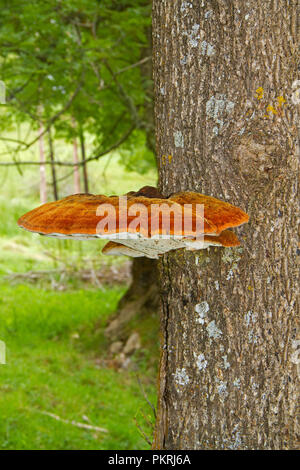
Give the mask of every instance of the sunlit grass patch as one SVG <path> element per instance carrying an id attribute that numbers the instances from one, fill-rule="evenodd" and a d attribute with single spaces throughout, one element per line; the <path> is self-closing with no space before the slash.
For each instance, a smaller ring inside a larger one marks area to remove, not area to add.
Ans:
<path id="1" fill-rule="evenodd" d="M 108 317 L 114 310 L 120 297 L 124 293 L 124 288 L 71 291 L 57 293 L 25 285 L 19 285 L 13 288 L 4 283 L 1 287 L 0 302 L 0 338 L 5 341 L 7 350 L 7 365 L 0 365 L 0 449 L 141 449 L 149 447 L 140 434 L 133 419 L 138 413 L 138 421 L 147 434 L 151 431 L 141 415 L 151 413 L 136 379 L 135 373 L 127 371 L 116 371 L 99 365 L 96 359 L 105 356 L 107 339 L 101 337 L 101 331 Z M 89 424 L 107 429 L 107 433 L 81 429 L 71 424 L 56 420 L 43 412 L 55 414 L 63 420 Z M 99 341 L 98 350 L 90 347 L 89 339 L 97 328 Z M 155 403 L 153 386 L 146 385 L 146 389 Z"/>
<path id="2" fill-rule="evenodd" d="M 0 339 L 6 343 L 6 364 L 0 366 L 0 449 L 144 449 L 149 447 L 140 433 L 134 420 L 136 415 L 140 425 L 147 434 L 152 433 L 149 425 L 144 421 L 143 414 L 152 415 L 138 384 L 135 371 L 109 369 L 101 359 L 106 356 L 109 340 L 104 337 L 103 330 L 109 316 L 115 311 L 118 301 L 126 289 L 121 284 L 116 287 L 101 285 L 96 289 L 76 278 L 75 273 L 85 269 L 103 271 L 109 264 L 118 269 L 127 258 L 104 257 L 101 253 L 105 240 L 91 241 L 55 240 L 24 231 L 17 226 L 17 220 L 21 215 L 39 205 L 39 167 L 22 167 L 22 173 L 15 167 L 1 167 L 0 180 Z M 142 175 L 134 171 L 126 172 L 119 161 L 120 155 L 116 152 L 88 165 L 90 192 L 104 194 L 122 194 L 145 185 L 156 185 L 155 170 Z M 146 391 L 151 401 L 155 404 L 155 375 L 152 368 L 148 368 L 150 353 L 147 346 L 158 348 L 153 333 L 150 340 L 147 335 L 153 319 L 143 319 L 137 326 L 147 349 L 142 349 L 133 356 L 137 371 L 141 371 Z M 72 175 L 59 186 L 59 196 L 63 197 L 74 192 Z M 51 282 L 38 281 L 30 284 L 26 276 L 30 272 L 47 272 Z M 55 144 L 60 160 L 71 159 L 70 147 L 60 141 Z M 22 152 L 17 158 L 38 161 L 37 147 L 33 146 L 30 150 Z M 73 421 L 107 429 L 107 433 L 81 429 L 69 423 Z M 53 200 L 49 167 L 47 167 L 48 199 Z M 63 176 L 69 169 L 59 169 L 58 176 Z M 44 413 L 51 413 L 62 419 L 58 420 Z M 8 156 L 1 156 L 0 161 L 8 161 Z M 0 142 L 0 151 L 6 150 L 4 144 Z M 25 275 L 24 279 L 14 278 L 18 274 Z M 12 131 L 8 136 L 15 137 Z"/>

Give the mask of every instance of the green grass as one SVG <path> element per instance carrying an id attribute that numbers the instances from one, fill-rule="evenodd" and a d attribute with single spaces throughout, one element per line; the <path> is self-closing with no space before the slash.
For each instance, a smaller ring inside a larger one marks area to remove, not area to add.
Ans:
<path id="1" fill-rule="evenodd" d="M 6 168 L 0 167 L 0 339 L 6 343 L 7 363 L 0 366 L 0 449 L 149 449 L 136 424 L 135 416 L 140 427 L 149 435 L 152 431 L 142 415 L 148 416 L 152 413 L 138 384 L 137 371 L 150 400 L 155 403 L 155 389 L 158 343 L 157 330 L 153 329 L 153 318 L 144 319 L 131 325 L 134 330 L 140 333 L 143 347 L 132 357 L 132 363 L 135 371 L 109 369 L 104 360 L 107 353 L 108 341 L 103 334 L 103 328 L 109 316 L 115 311 L 118 301 L 126 287 L 113 287 L 96 289 L 74 280 L 64 284 L 65 291 L 59 292 L 51 289 L 51 283 L 42 282 L 32 285 L 8 281 L 6 276 L 15 273 L 66 268 L 71 270 L 91 267 L 100 269 L 107 263 L 121 264 L 126 258 L 103 257 L 100 252 L 105 241 L 89 241 L 55 240 L 29 233 L 17 227 L 17 220 L 22 214 L 39 205 L 39 167 L 24 167 L 21 172 L 15 167 Z M 156 175 L 153 170 L 143 175 L 133 172 L 125 172 L 119 161 L 119 155 L 115 153 L 89 165 L 90 193 L 121 194 L 145 185 L 155 185 Z M 108 429 L 107 433 L 81 429 L 48 416 L 42 412 L 55 414 L 64 420 L 81 422 Z M 60 160 L 70 159 L 71 146 L 56 140 L 55 147 L 56 154 Z M 73 193 L 73 180 L 71 176 L 59 184 L 60 198 Z M 19 155 L 22 160 L 38 160 L 37 145 Z M 0 153 L 6 150 L 7 144 L 0 141 Z M 0 155 L 0 161 L 7 161 L 12 157 Z M 59 169 L 60 178 L 70 169 Z M 16 132 L 8 132 L 7 137 L 16 137 Z M 48 191 L 50 201 L 52 196 L 50 185 Z M 47 181 L 51 179 L 47 167 Z"/>
<path id="2" fill-rule="evenodd" d="M 148 445 L 140 433 L 134 419 L 136 417 L 140 427 L 149 435 L 151 431 L 142 414 L 150 415 L 151 411 L 140 389 L 135 373 L 127 371 L 116 371 L 102 365 L 101 360 L 106 354 L 106 340 L 102 333 L 105 322 L 116 306 L 118 300 L 124 292 L 124 288 L 70 291 L 58 293 L 24 285 L 12 287 L 7 284 L 2 284 L 0 298 L 0 338 L 6 343 L 7 353 L 7 365 L 0 365 L 0 449 L 148 449 Z M 57 421 L 41 412 L 53 413 L 66 420 L 80 422 L 106 428 L 108 433 L 80 429 L 72 425 Z M 142 379 L 150 399 L 155 403 L 154 388 L 154 377 L 147 376 Z M 91 339 L 94 335 L 98 341 L 97 350 Z"/>

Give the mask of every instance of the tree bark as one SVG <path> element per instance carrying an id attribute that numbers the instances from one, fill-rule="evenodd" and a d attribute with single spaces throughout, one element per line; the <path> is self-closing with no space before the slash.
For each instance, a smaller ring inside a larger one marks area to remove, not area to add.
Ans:
<path id="1" fill-rule="evenodd" d="M 46 173 L 45 158 L 44 141 L 43 130 L 43 126 L 44 125 L 40 124 L 39 133 L 39 145 L 40 173 L 40 202 L 42 203 L 46 203 L 47 201 L 47 192 Z"/>
<path id="2" fill-rule="evenodd" d="M 298 191 L 297 109 L 293 82 L 297 79 L 296 43 L 296 1 L 268 0 L 261 2 L 254 0 L 209 0 L 205 2 L 170 0 L 153 0 L 153 43 L 157 153 L 159 158 L 160 190 L 166 195 L 179 190 L 195 190 L 230 202 L 249 212 L 251 222 L 236 230 L 242 240 L 241 247 L 233 249 L 212 248 L 192 253 L 181 250 L 164 255 L 159 265 L 162 300 L 161 332 L 162 336 L 157 419 L 153 449 L 295 449 L 297 445 L 296 421 L 298 348 L 296 324 L 298 301 L 297 235 Z"/>
<path id="3" fill-rule="evenodd" d="M 58 200 L 59 199 L 58 192 L 58 188 L 56 174 L 56 170 L 54 162 L 54 154 L 53 141 L 51 132 L 51 128 L 49 128 L 47 132 L 48 136 L 49 150 L 49 155 L 51 163 L 51 164 L 52 183 L 54 200 Z"/>
<path id="4" fill-rule="evenodd" d="M 79 135 L 81 150 L 81 158 L 83 163 L 82 166 L 83 175 L 84 187 L 84 191 L 85 193 L 89 193 L 88 174 L 86 160 L 85 141 L 83 129 L 82 128 L 80 124 L 79 127 Z"/>
<path id="5" fill-rule="evenodd" d="M 74 137 L 73 142 L 73 161 L 75 165 L 74 166 L 74 192 L 76 193 L 80 193 L 80 176 L 78 162 L 79 164 L 78 152 L 77 141 L 76 137 Z"/>

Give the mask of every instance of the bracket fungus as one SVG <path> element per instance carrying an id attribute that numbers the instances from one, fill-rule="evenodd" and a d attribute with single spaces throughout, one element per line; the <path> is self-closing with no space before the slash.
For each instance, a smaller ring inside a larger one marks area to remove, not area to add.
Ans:
<path id="1" fill-rule="evenodd" d="M 162 196 L 156 188 L 147 186 L 136 192 L 130 192 L 121 197 L 113 196 L 82 194 L 77 194 L 69 196 L 57 201 L 44 204 L 23 215 L 18 221 L 19 226 L 29 231 L 52 237 L 82 240 L 89 239 L 106 239 L 110 240 L 101 251 L 105 254 L 116 255 L 121 254 L 134 257 L 145 256 L 151 258 L 157 258 L 161 255 L 171 250 L 183 248 L 190 250 L 204 249 L 210 246 L 236 246 L 240 244 L 236 234 L 226 229 L 238 226 L 248 221 L 249 217 L 243 210 L 228 203 L 215 198 L 191 191 L 174 193 L 168 197 Z"/>

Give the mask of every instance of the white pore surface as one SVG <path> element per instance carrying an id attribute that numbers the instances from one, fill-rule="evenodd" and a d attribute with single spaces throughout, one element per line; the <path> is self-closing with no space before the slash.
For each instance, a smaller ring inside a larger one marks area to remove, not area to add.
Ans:
<path id="1" fill-rule="evenodd" d="M 186 246 L 184 241 L 172 238 L 164 239 L 141 238 L 137 240 L 131 239 L 126 239 L 128 240 L 122 239 L 121 242 L 122 244 L 145 254 L 143 255 L 149 258 L 157 259 L 159 255 L 175 249 L 183 248 Z"/>
<path id="2" fill-rule="evenodd" d="M 53 233 L 49 234 L 41 233 L 39 234 L 45 236 L 62 239 L 84 240 L 95 239 L 105 239 L 118 242 L 119 239 L 121 244 L 129 248 L 129 250 L 125 253 L 124 249 L 115 247 L 109 254 L 114 255 L 121 254 L 136 257 L 144 256 L 150 258 L 157 259 L 160 255 L 172 250 L 183 248 L 187 248 L 189 250 L 195 250 L 204 249 L 212 245 L 216 245 L 217 243 L 204 242 L 204 240 L 192 240 L 179 235 L 159 235 L 149 238 L 145 237 L 139 233 L 132 233 L 125 232 L 121 233 L 107 234 L 102 235 L 98 234 L 71 234 L 67 235 L 59 233 Z"/>

